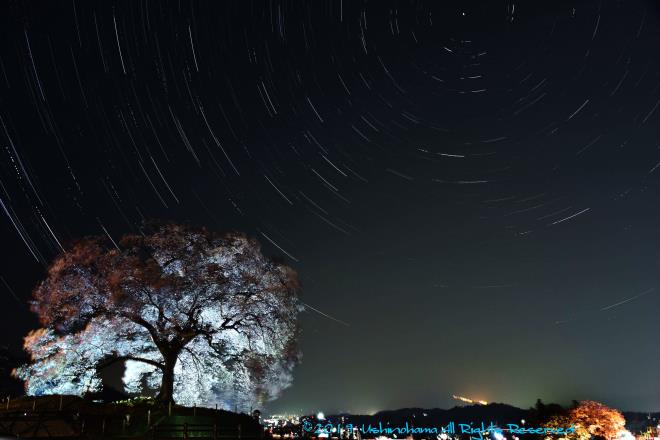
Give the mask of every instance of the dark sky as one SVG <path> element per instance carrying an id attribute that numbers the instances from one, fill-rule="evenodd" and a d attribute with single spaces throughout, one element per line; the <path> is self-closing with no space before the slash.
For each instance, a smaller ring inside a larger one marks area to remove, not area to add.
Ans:
<path id="1" fill-rule="evenodd" d="M 38 325 L 25 306 L 30 292 L 61 245 L 87 234 L 108 234 L 114 238 L 135 230 L 145 217 L 188 222 L 218 230 L 240 229 L 257 237 L 268 253 L 282 255 L 303 277 L 303 301 L 346 325 L 308 309 L 302 316 L 304 361 L 296 371 L 295 382 L 267 411 L 372 411 L 406 406 L 449 407 L 452 394 L 530 407 L 536 398 L 560 402 L 590 398 L 627 410 L 660 410 L 659 285 L 660 227 L 660 6 L 651 0 L 553 1 L 276 1 L 8 1 L 0 9 L 0 259 L 1 342 L 18 352 L 23 334 Z"/>

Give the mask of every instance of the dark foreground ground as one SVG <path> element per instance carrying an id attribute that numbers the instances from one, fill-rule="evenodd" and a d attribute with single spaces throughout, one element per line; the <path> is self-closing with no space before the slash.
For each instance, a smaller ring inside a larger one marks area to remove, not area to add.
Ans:
<path id="1" fill-rule="evenodd" d="M 92 439 L 114 438 L 137 439 L 193 438 L 220 439 L 256 439 L 263 437 L 263 429 L 252 416 L 225 411 L 206 408 L 192 408 L 175 405 L 161 407 L 148 400 L 107 403 L 100 403 L 74 396 L 44 396 L 42 397 L 22 397 L 0 403 L 0 438 L 52 438 L 67 439 L 71 438 Z"/>

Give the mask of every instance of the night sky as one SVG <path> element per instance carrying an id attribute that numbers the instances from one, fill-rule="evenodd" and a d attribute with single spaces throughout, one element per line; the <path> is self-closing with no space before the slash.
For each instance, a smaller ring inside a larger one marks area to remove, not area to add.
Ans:
<path id="1" fill-rule="evenodd" d="M 0 6 L 0 342 L 18 354 L 24 333 L 39 325 L 26 306 L 31 290 L 61 246 L 89 233 L 117 238 L 152 218 L 186 222 L 220 231 L 242 230 L 259 239 L 268 254 L 280 255 L 300 273 L 307 310 L 301 315 L 303 362 L 296 370 L 294 383 L 266 411 L 348 411 L 364 413 L 407 406 L 448 407 L 455 404 L 452 394 L 528 407 L 538 398 L 566 403 L 573 399 L 595 399 L 623 410 L 660 410 L 660 283 L 660 5 L 652 0 L 553 1 L 392 1 L 386 0 L 276 1 L 9 1 Z"/>

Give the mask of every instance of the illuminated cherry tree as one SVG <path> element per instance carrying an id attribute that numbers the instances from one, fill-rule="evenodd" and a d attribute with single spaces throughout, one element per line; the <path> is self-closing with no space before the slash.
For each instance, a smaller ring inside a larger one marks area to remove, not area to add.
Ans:
<path id="1" fill-rule="evenodd" d="M 629 440 L 632 436 L 625 428 L 625 417 L 617 410 L 595 401 L 581 401 L 579 404 L 570 409 L 566 415 L 557 415 L 550 420 L 547 425 L 549 427 L 562 427 L 567 428 L 571 426 L 575 427 L 575 432 L 571 434 L 559 436 L 557 437 L 572 440 L 588 440 L 592 438 L 599 438 L 607 440 Z"/>
<path id="2" fill-rule="evenodd" d="M 299 362 L 297 315 L 300 310 L 297 294 L 299 287 L 297 275 L 293 269 L 263 255 L 257 242 L 239 233 L 219 235 L 206 230 L 171 224 L 155 226 L 142 234 L 124 236 L 117 246 L 101 238 L 83 239 L 57 258 L 49 268 L 47 278 L 33 292 L 32 308 L 44 326 L 26 336 L 24 345 L 33 362 L 15 370 L 13 375 L 25 381 L 27 394 L 81 394 L 101 388 L 100 370 L 114 362 L 123 361 L 125 366 L 123 381 L 127 392 L 138 393 L 154 390 L 161 401 L 177 401 L 183 404 L 211 405 L 216 403 L 228 409 L 245 408 L 272 399 L 291 383 L 293 367 Z"/>

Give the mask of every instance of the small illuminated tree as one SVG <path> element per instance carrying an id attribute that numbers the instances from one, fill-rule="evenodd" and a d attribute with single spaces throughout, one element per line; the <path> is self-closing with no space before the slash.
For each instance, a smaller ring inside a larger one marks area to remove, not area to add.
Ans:
<path id="1" fill-rule="evenodd" d="M 593 401 L 583 401 L 578 404 L 569 410 L 567 415 L 557 415 L 550 420 L 547 425 L 549 427 L 558 427 L 567 428 L 571 426 L 575 427 L 574 434 L 559 436 L 561 438 L 567 438 L 571 440 L 588 440 L 593 437 L 602 438 L 608 440 L 625 437 L 627 432 L 625 429 L 625 418 L 618 410 L 610 408 L 601 403 Z"/>
<path id="2" fill-rule="evenodd" d="M 164 402 L 176 400 L 185 404 L 219 404 L 227 408 L 244 407 L 273 398 L 291 382 L 292 367 L 301 359 L 297 346 L 298 279 L 294 269 L 263 256 L 257 242 L 240 233 L 220 235 L 201 229 L 171 224 L 154 226 L 143 235 L 125 235 L 116 247 L 103 238 L 84 239 L 56 258 L 49 269 L 47 278 L 33 292 L 32 310 L 38 315 L 43 327 L 25 337 L 25 348 L 31 355 L 32 363 L 16 369 L 13 375 L 24 380 L 28 394 L 79 394 L 100 389 L 99 369 L 118 361 L 125 362 L 124 383 L 127 391 L 137 393 L 149 389 L 158 390 L 157 398 Z"/>

